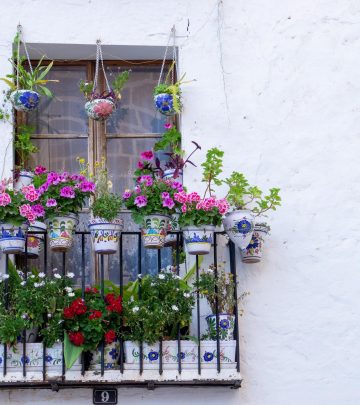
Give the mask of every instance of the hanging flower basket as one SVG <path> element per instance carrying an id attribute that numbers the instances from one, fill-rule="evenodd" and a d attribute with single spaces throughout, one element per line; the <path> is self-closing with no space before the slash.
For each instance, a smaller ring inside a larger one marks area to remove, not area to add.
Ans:
<path id="1" fill-rule="evenodd" d="M 21 170 L 14 184 L 14 190 L 16 191 L 20 191 L 23 187 L 31 185 L 33 181 L 34 176 L 33 172 L 24 170 Z"/>
<path id="2" fill-rule="evenodd" d="M 28 228 L 28 224 L 24 223 L 20 225 L 15 225 L 8 223 L 0 223 L 0 248 L 3 253 L 8 254 L 15 254 L 23 252 L 25 247 L 26 235 Z"/>
<path id="3" fill-rule="evenodd" d="M 30 90 L 14 90 L 10 95 L 10 99 L 15 109 L 19 111 L 28 112 L 32 111 L 38 108 L 40 100 L 40 95 L 36 91 Z"/>
<path id="4" fill-rule="evenodd" d="M 254 227 L 254 217 L 250 210 L 239 210 L 237 211 L 233 211 L 226 214 L 223 220 L 223 224 L 224 228 L 230 239 L 233 243 L 241 249 L 246 248 L 250 242 L 253 233 Z"/>
<path id="5" fill-rule="evenodd" d="M 37 259 L 44 248 L 44 234 L 42 233 L 37 234 L 33 233 L 35 234 L 28 234 L 27 237 L 27 254 L 30 259 Z M 46 231 L 47 227 L 45 223 L 38 221 L 34 221 L 29 228 L 29 232 L 34 232 L 38 231 L 42 232 Z M 25 253 L 25 248 L 24 251 Z"/>
<path id="6" fill-rule="evenodd" d="M 233 335 L 234 333 L 235 317 L 236 316 L 224 313 L 220 313 L 218 316 L 218 321 L 219 339 L 226 341 L 233 340 L 234 336 Z M 216 314 L 212 314 L 208 316 L 207 315 L 206 319 L 208 326 L 208 333 L 211 339 L 216 340 Z"/>
<path id="7" fill-rule="evenodd" d="M 267 224 L 263 223 L 256 223 L 254 227 L 254 231 L 252 235 L 251 239 L 247 247 L 241 250 L 242 261 L 245 263 L 256 263 L 261 261 L 263 250 L 265 238 L 269 234 L 270 228 Z"/>
<path id="8" fill-rule="evenodd" d="M 66 252 L 72 247 L 73 241 L 73 234 L 78 223 L 78 218 L 76 214 L 70 213 L 66 215 L 56 216 L 54 218 L 46 220 L 47 226 L 48 227 L 49 243 L 50 249 L 55 252 Z"/>
<path id="9" fill-rule="evenodd" d="M 117 251 L 119 244 L 120 234 L 123 228 L 123 219 L 116 219 L 110 222 L 102 218 L 95 218 L 89 221 L 88 227 L 91 233 L 95 253 L 102 254 L 113 254 Z"/>
<path id="10" fill-rule="evenodd" d="M 184 239 L 187 252 L 191 255 L 204 255 L 209 253 L 213 242 L 213 238 L 214 234 L 215 226 L 211 225 L 204 225 L 202 226 L 188 226 L 183 228 Z"/>
<path id="11" fill-rule="evenodd" d="M 143 225 L 141 229 L 141 232 L 144 245 L 145 248 L 155 249 L 159 249 L 164 247 L 165 239 L 167 233 L 168 225 L 170 220 L 169 216 L 161 214 L 154 214 L 152 215 L 148 215 L 144 217 Z"/>
<path id="12" fill-rule="evenodd" d="M 103 121 L 110 117 L 113 112 L 115 111 L 116 107 L 115 103 L 109 99 L 104 99 L 99 98 L 89 101 L 85 105 L 85 110 L 89 118 L 98 121 Z"/>
<path id="13" fill-rule="evenodd" d="M 174 98 L 172 94 L 164 93 L 159 93 L 161 94 L 154 95 L 154 101 L 156 109 L 162 114 L 168 116 L 172 116 L 177 114 L 177 112 L 174 108 Z"/>

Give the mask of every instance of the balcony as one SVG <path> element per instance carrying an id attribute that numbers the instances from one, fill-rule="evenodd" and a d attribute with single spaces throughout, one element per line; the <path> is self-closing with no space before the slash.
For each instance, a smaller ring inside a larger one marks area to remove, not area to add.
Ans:
<path id="1" fill-rule="evenodd" d="M 190 333 L 194 339 L 184 341 L 178 324 L 177 340 L 162 340 L 150 345 L 145 342 L 133 342 L 120 339 L 110 345 L 100 344 L 96 351 L 89 355 L 83 352 L 71 369 L 66 369 L 64 358 L 64 342 L 57 343 L 48 349 L 43 342 L 27 343 L 25 339 L 13 347 L 3 344 L 0 353 L 0 366 L 2 370 L 0 377 L 0 388 L 20 387 L 25 388 L 50 388 L 57 390 L 62 387 L 93 387 L 98 385 L 105 386 L 145 386 L 150 389 L 164 385 L 180 385 L 199 386 L 215 385 L 239 388 L 241 383 L 238 324 L 239 320 L 237 289 L 234 288 L 234 333 L 230 340 L 221 340 L 219 326 L 220 314 L 216 307 L 216 317 L 215 338 L 204 340 L 202 335 L 204 331 L 202 307 L 202 298 L 198 290 L 194 292 L 194 304 Z M 124 291 L 124 242 L 129 238 L 137 238 L 137 273 L 140 277 L 138 294 L 141 294 L 141 277 L 150 270 L 144 267 L 142 244 L 140 232 L 121 232 L 118 251 L 119 277 L 118 283 L 121 296 Z M 216 232 L 211 253 L 213 264 L 217 269 L 219 240 L 228 250 L 229 268 L 236 286 L 236 272 L 235 247 L 232 242 L 227 242 L 224 232 Z M 86 286 L 86 245 L 90 244 L 90 232 L 75 232 L 75 243 L 81 252 L 79 260 L 81 264 L 80 281 L 83 297 Z M 176 243 L 173 249 L 174 266 L 178 276 L 180 271 L 180 247 L 182 243 L 182 233 L 171 232 L 176 236 Z M 99 267 L 99 279 L 100 293 L 104 296 L 106 283 L 105 274 L 106 260 L 103 255 L 97 255 Z M 43 271 L 48 270 L 47 234 L 43 232 L 45 248 L 43 252 Z M 61 257 L 62 268 L 57 269 L 65 276 L 68 271 L 66 253 L 55 253 Z M 30 267 L 26 246 L 23 261 L 23 269 L 26 276 Z M 157 273 L 162 269 L 163 250 L 157 250 Z M 201 267 L 199 257 L 196 255 L 194 277 L 198 281 Z M 5 274 L 9 274 L 10 257 L 5 254 Z M 122 320 L 119 333 L 121 337 L 124 324 Z M 5 292 L 8 287 L 7 278 L 4 282 Z M 3 305 L 8 306 L 7 297 Z M 30 233 L 42 233 L 38 231 Z"/>

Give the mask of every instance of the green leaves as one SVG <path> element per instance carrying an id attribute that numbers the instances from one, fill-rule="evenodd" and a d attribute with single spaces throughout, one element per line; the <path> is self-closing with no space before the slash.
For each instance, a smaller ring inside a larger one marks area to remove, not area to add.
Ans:
<path id="1" fill-rule="evenodd" d="M 250 194 L 249 185 L 248 181 L 242 173 L 237 172 L 233 171 L 230 176 L 223 181 L 229 186 L 229 191 L 227 197 L 228 202 L 232 205 L 236 207 L 236 209 L 242 209 L 246 206 L 245 197 Z M 253 190 L 256 192 L 258 190 Z"/>
<path id="2" fill-rule="evenodd" d="M 217 148 L 212 148 L 207 151 L 206 158 L 205 162 L 201 164 L 202 168 L 203 166 L 202 181 L 208 184 L 205 192 L 209 192 L 211 196 L 214 190 L 212 187 L 212 182 L 219 187 L 222 183 L 218 176 L 222 173 L 223 163 L 223 159 L 224 152 Z"/>
<path id="3" fill-rule="evenodd" d="M 65 364 L 68 369 L 72 367 L 75 362 L 81 354 L 83 350 L 83 346 L 76 346 L 71 343 L 68 336 L 66 332 L 64 332 L 64 354 Z"/>
<path id="4" fill-rule="evenodd" d="M 34 132 L 35 127 L 26 125 L 22 125 L 18 127 L 18 131 L 16 135 L 16 139 L 14 145 L 17 153 L 19 157 L 20 168 L 24 169 L 28 158 L 32 153 L 38 152 L 38 148 L 31 142 L 31 136 Z"/>
<path id="5" fill-rule="evenodd" d="M 122 207 L 122 200 L 120 196 L 112 193 L 108 193 L 110 194 L 105 194 L 101 195 L 95 199 L 91 206 L 92 214 L 93 212 L 94 217 L 99 217 L 104 219 L 110 222 L 116 218 L 120 212 Z"/>
<path id="6" fill-rule="evenodd" d="M 161 139 L 155 143 L 154 148 L 155 151 L 171 149 L 174 153 L 181 154 L 182 152 L 180 148 L 181 140 L 181 133 L 177 130 L 175 126 L 166 131 L 163 135 Z"/>
<path id="7" fill-rule="evenodd" d="M 121 92 L 124 86 L 129 79 L 130 71 L 130 70 L 118 74 L 112 83 L 112 88 L 118 96 Z"/>

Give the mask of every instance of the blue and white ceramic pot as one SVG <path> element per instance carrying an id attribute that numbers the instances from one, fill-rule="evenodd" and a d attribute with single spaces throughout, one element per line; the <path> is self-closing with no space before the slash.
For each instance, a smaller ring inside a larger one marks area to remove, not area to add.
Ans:
<path id="1" fill-rule="evenodd" d="M 31 232 L 37 232 L 35 231 L 42 232 L 38 234 L 32 233 L 27 235 L 27 254 L 29 259 L 35 259 L 39 257 L 40 253 L 44 248 L 44 232 L 46 231 L 47 227 L 45 223 L 39 221 L 35 221 L 30 225 L 29 230 Z"/>
<path id="2" fill-rule="evenodd" d="M 238 211 L 233 211 L 226 214 L 223 223 L 224 229 L 233 243 L 241 249 L 245 249 L 250 242 L 253 233 L 254 227 L 254 217 L 250 210 L 236 210 Z"/>
<path id="3" fill-rule="evenodd" d="M 15 109 L 19 111 L 28 112 L 32 111 L 38 108 L 40 100 L 40 95 L 36 92 L 32 90 L 14 90 L 10 95 L 10 99 Z"/>
<path id="4" fill-rule="evenodd" d="M 102 218 L 97 217 L 90 220 L 88 226 L 91 233 L 94 249 L 96 253 L 101 254 L 112 254 L 116 253 L 119 245 L 120 235 L 123 228 L 123 219 L 115 219 L 110 222 Z"/>
<path id="5" fill-rule="evenodd" d="M 179 218 L 180 214 L 175 214 L 171 215 L 170 220 L 168 226 L 168 232 L 171 232 L 180 231 L 179 222 Z M 176 233 L 166 234 L 164 246 L 166 247 L 169 246 L 176 246 L 176 245 L 178 238 L 180 242 L 180 237 L 178 237 Z"/>
<path id="6" fill-rule="evenodd" d="M 115 111 L 116 107 L 115 103 L 112 100 L 108 99 L 93 99 L 95 100 L 88 101 L 85 105 L 85 110 L 89 118 L 90 118 L 97 121 L 103 121 L 110 117 L 113 112 Z"/>
<path id="7" fill-rule="evenodd" d="M 174 108 L 174 104 L 173 95 L 171 94 L 165 93 L 161 93 L 154 96 L 154 101 L 156 109 L 162 114 L 167 116 L 171 116 L 176 115 L 176 112 Z"/>
<path id="8" fill-rule="evenodd" d="M 28 186 L 32 184 L 34 176 L 34 175 L 31 171 L 21 170 L 14 184 L 14 190 L 16 191 L 20 191 L 24 186 Z"/>
<path id="9" fill-rule="evenodd" d="M 264 244 L 266 238 L 271 228 L 265 223 L 255 223 L 254 230 L 250 241 L 247 247 L 241 250 L 242 261 L 245 263 L 255 263 L 260 262 L 262 257 Z"/>
<path id="10" fill-rule="evenodd" d="M 143 241 L 145 248 L 155 249 L 159 249 L 163 247 L 165 242 L 165 238 L 167 234 L 168 225 L 170 220 L 169 216 L 161 214 L 155 214 L 151 215 L 145 216 L 143 224 L 141 231 Z"/>
<path id="11" fill-rule="evenodd" d="M 78 218 L 76 214 L 70 213 L 69 214 L 55 217 L 51 219 L 47 219 L 46 221 L 48 229 L 49 243 L 50 249 L 55 252 L 65 252 L 69 250 L 72 246 L 73 242 L 73 236 L 76 227 L 78 223 Z"/>
<path id="12" fill-rule="evenodd" d="M 209 253 L 213 242 L 214 233 L 215 227 L 212 225 L 203 225 L 198 227 L 194 226 L 189 226 L 182 229 L 183 230 L 184 240 L 188 255 L 204 255 Z"/>
<path id="13" fill-rule="evenodd" d="M 0 248 L 3 253 L 9 254 L 13 254 L 22 253 L 25 248 L 26 235 L 28 228 L 28 224 L 24 223 L 20 225 L 15 225 L 8 223 L 0 223 Z"/>
<path id="14" fill-rule="evenodd" d="M 235 319 L 234 315 L 223 313 L 218 314 L 218 322 L 219 340 L 234 340 L 234 331 Z M 208 316 L 207 315 L 206 319 L 208 326 L 208 334 L 210 339 L 216 340 L 216 314 L 212 314 Z"/>
<path id="15" fill-rule="evenodd" d="M 183 172 L 184 171 L 180 170 L 179 171 L 176 178 L 174 178 L 175 169 L 168 169 L 166 170 L 165 170 L 163 175 L 162 178 L 165 179 L 174 179 L 174 181 L 176 181 L 180 183 L 183 183 Z"/>

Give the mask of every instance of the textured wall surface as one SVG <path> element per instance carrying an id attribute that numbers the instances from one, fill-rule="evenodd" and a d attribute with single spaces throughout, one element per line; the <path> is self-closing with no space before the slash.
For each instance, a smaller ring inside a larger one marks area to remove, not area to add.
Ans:
<path id="1" fill-rule="evenodd" d="M 133 404 L 211 404 L 282 405 L 360 404 L 360 320 L 358 308 L 360 292 L 359 251 L 359 230 L 360 172 L 358 165 L 360 146 L 360 3 L 354 0 L 295 0 L 286 2 L 278 0 L 225 0 L 219 4 L 214 0 L 150 0 L 73 0 L 69 1 L 31 0 L 2 0 L 0 50 L 0 75 L 6 73 L 5 59 L 10 55 L 11 42 L 17 23 L 21 21 L 28 42 L 92 44 L 99 36 L 105 44 L 166 45 L 169 28 L 174 22 L 177 28 L 181 70 L 197 80 L 184 88 L 185 111 L 182 117 L 182 130 L 186 145 L 196 139 L 206 149 L 212 146 L 224 148 L 226 155 L 226 174 L 235 169 L 243 171 L 251 181 L 262 187 L 278 186 L 282 189 L 283 207 L 271 216 L 272 231 L 263 262 L 258 265 L 238 265 L 241 289 L 251 293 L 244 303 L 245 314 L 241 320 L 241 339 L 243 387 L 237 391 L 226 389 L 158 389 L 153 392 L 141 389 L 120 389 L 119 402 Z M 58 393 L 14 390 L 0 393 L 0 404 L 91 404 L 91 390 L 71 390 Z M 1 129 L 0 148 L 2 156 L 10 138 L 10 127 L 4 125 Z M 195 169 L 186 172 L 186 183 L 198 185 L 199 181 Z M 6 169 L 11 170 L 11 158 L 8 154 Z"/>

